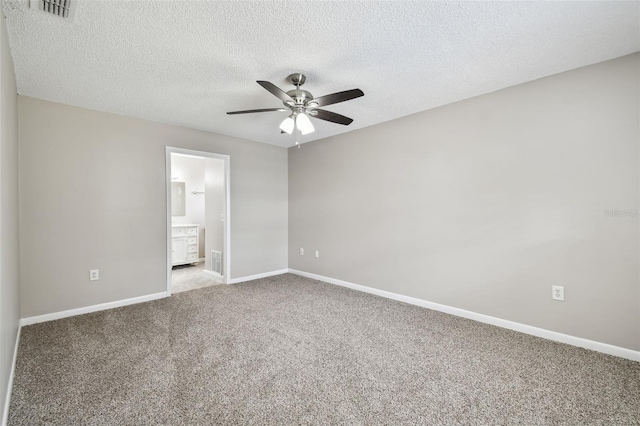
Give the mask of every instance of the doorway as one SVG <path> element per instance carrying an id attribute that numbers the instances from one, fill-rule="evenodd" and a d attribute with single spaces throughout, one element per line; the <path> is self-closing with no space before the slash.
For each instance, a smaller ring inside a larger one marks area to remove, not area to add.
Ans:
<path id="1" fill-rule="evenodd" d="M 230 205 L 230 156 L 226 155 L 166 146 L 167 222 L 167 294 L 195 289 L 217 284 L 228 284 L 230 275 L 230 223 L 229 219 Z"/>

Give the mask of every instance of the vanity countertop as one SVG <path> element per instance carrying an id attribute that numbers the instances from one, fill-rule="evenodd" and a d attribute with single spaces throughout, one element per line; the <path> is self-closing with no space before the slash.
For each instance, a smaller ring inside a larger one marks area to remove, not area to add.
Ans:
<path id="1" fill-rule="evenodd" d="M 172 227 L 190 227 L 199 226 L 198 224 L 172 224 Z"/>

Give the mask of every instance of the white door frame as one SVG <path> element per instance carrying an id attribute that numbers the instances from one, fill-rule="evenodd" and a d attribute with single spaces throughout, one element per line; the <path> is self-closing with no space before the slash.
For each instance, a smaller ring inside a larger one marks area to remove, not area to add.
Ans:
<path id="1" fill-rule="evenodd" d="M 166 206 L 167 210 L 166 214 L 167 224 L 166 228 L 167 236 L 167 296 L 171 296 L 172 253 L 171 255 L 172 230 L 171 199 L 171 154 L 182 154 L 208 158 L 220 159 L 224 161 L 225 193 L 225 209 L 223 263 L 224 271 L 223 280 L 224 284 L 229 284 L 231 274 L 230 263 L 231 256 L 230 241 L 230 156 L 222 154 L 166 146 Z"/>

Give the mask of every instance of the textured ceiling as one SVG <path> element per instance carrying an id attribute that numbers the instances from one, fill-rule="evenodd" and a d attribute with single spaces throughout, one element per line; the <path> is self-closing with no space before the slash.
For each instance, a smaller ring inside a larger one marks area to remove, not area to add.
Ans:
<path id="1" fill-rule="evenodd" d="M 325 108 L 355 119 L 349 127 L 313 119 L 317 131 L 301 138 L 305 142 L 353 130 L 567 70 L 640 51 L 640 2 L 536 2 L 282 1 L 114 1 L 78 0 L 76 18 L 70 23 L 30 8 L 27 0 L 4 0 L 11 50 L 14 57 L 19 94 L 27 96 L 194 128 L 281 146 L 292 146 L 294 137 L 280 134 L 278 124 L 288 115 L 283 112 L 228 116 L 225 111 L 277 107 L 283 104 L 254 81 L 269 80 L 286 91 L 293 88 L 284 80 L 289 73 L 302 72 L 308 77 L 304 88 L 316 96 L 359 87 L 366 96 Z"/>

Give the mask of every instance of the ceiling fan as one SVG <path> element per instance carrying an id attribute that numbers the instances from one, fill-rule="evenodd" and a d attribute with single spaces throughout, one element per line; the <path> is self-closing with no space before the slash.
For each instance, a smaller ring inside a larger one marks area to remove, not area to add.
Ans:
<path id="1" fill-rule="evenodd" d="M 305 135 L 315 130 L 309 118 L 310 117 L 348 126 L 354 119 L 336 113 L 318 108 L 365 96 L 359 88 L 335 93 L 316 98 L 309 92 L 299 88 L 306 82 L 306 77 L 300 73 L 288 75 L 287 79 L 297 88 L 285 92 L 273 84 L 267 81 L 257 81 L 261 86 L 280 99 L 285 107 L 226 112 L 230 115 L 266 112 L 280 112 L 291 111 L 291 113 L 280 125 L 281 133 L 291 134 L 297 128 L 301 134 Z"/>

